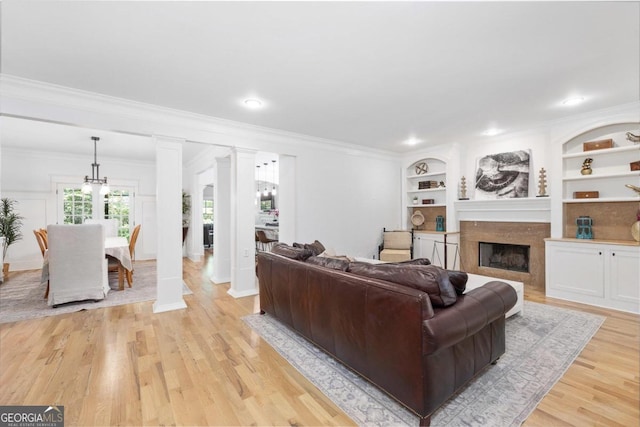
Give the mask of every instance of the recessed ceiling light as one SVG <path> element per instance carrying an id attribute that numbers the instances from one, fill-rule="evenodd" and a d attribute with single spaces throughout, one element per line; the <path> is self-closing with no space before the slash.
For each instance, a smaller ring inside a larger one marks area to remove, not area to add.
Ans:
<path id="1" fill-rule="evenodd" d="M 584 97 L 579 96 L 577 97 L 572 97 L 568 98 L 563 101 L 562 100 L 562 105 L 569 106 L 573 106 L 581 103 L 584 101 Z"/>
<path id="2" fill-rule="evenodd" d="M 254 109 L 262 108 L 263 104 L 259 99 L 254 98 L 244 99 L 244 104 L 247 108 Z"/>
<path id="3" fill-rule="evenodd" d="M 483 132 L 483 135 L 488 136 L 494 136 L 499 134 L 503 132 L 503 130 L 502 129 L 494 128 L 489 128 Z"/>
<path id="4" fill-rule="evenodd" d="M 422 142 L 421 140 L 415 137 L 409 137 L 404 143 L 411 146 L 416 145 Z"/>

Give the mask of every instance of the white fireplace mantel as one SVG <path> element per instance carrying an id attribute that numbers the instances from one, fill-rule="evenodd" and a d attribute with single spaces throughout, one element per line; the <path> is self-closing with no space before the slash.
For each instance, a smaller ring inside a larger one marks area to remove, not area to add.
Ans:
<path id="1" fill-rule="evenodd" d="M 502 222 L 536 222 L 549 223 L 551 219 L 550 197 L 535 197 L 533 198 L 517 198 L 486 200 L 458 200 L 454 204 L 456 214 L 458 221 L 479 221 Z"/>

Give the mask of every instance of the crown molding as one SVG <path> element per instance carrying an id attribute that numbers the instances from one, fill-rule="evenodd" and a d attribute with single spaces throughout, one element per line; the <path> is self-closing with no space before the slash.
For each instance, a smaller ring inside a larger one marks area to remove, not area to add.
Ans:
<path id="1" fill-rule="evenodd" d="M 276 143 L 286 145 L 294 153 L 301 147 L 338 151 L 345 154 L 387 159 L 391 158 L 400 159 L 400 154 L 391 151 L 375 149 L 350 143 L 311 136 L 214 117 L 111 96 L 0 73 L 0 80 L 4 101 L 0 103 L 0 114 L 14 114 L 5 110 L 6 99 L 13 99 L 57 107 L 64 107 L 101 115 L 107 115 L 140 123 L 162 124 L 163 128 L 170 126 L 175 129 L 175 135 L 167 135 L 167 131 L 157 133 L 189 141 L 226 146 L 233 146 L 264 151 L 256 146 L 256 142 L 270 144 Z M 208 135 L 207 141 L 191 138 L 185 134 L 179 135 L 183 131 L 199 131 Z M 131 130 L 107 129 L 113 131 L 131 132 Z M 155 132 L 148 132 L 149 136 Z"/>

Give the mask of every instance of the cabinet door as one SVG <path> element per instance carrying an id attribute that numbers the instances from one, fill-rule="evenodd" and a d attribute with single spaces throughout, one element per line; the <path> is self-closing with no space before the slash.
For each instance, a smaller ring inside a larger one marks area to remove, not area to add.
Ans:
<path id="1" fill-rule="evenodd" d="M 612 299 L 630 304 L 629 309 L 635 312 L 639 312 L 640 306 L 640 249 L 634 248 L 612 248 L 607 251 L 610 271 L 609 273 L 611 294 Z"/>
<path id="2" fill-rule="evenodd" d="M 440 235 L 420 233 L 415 238 L 418 243 L 414 245 L 414 258 L 428 258 L 433 265 L 443 267 L 444 261 L 444 249 L 443 244 L 435 243 L 443 238 Z"/>
<path id="3" fill-rule="evenodd" d="M 576 301 L 581 300 L 580 294 L 588 298 L 583 301 L 587 303 L 590 298 L 604 298 L 604 250 L 594 245 L 586 245 L 578 244 L 572 245 L 548 244 L 546 254 L 546 262 L 548 275 L 547 286 L 547 295 Z"/>

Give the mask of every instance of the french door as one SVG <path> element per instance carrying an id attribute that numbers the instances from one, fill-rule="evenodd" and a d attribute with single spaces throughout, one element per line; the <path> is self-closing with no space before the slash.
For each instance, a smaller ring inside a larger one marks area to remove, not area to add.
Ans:
<path id="1" fill-rule="evenodd" d="M 85 194 L 81 190 L 81 185 L 59 183 L 57 188 L 58 224 L 82 224 L 87 219 L 118 219 L 119 227 L 118 232 L 119 236 L 128 238 L 134 223 L 134 201 L 135 193 L 133 187 L 112 185 L 109 194 L 103 195 L 99 194 L 100 186 L 94 186 L 92 193 Z"/>

